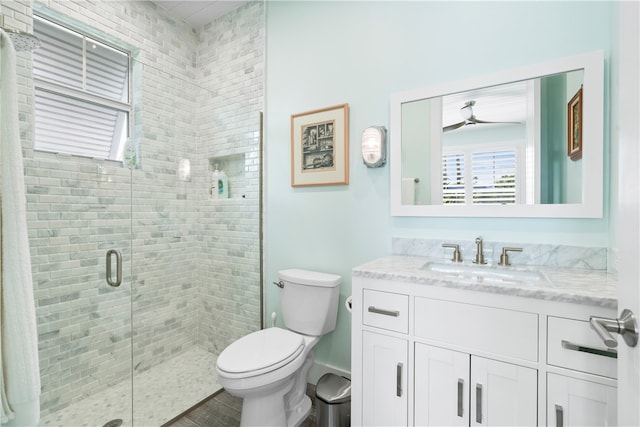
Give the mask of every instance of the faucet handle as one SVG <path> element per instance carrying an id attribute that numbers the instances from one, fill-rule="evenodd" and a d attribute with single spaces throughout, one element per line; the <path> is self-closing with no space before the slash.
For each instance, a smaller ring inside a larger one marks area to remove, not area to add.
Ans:
<path id="1" fill-rule="evenodd" d="M 453 257 L 450 261 L 457 262 L 462 262 L 461 252 L 460 252 L 458 244 L 448 244 L 446 243 L 442 245 L 442 247 L 447 248 L 454 248 Z"/>
<path id="2" fill-rule="evenodd" d="M 508 253 L 506 252 L 522 252 L 523 250 L 522 248 L 508 247 L 503 247 L 502 253 L 500 257 L 499 265 L 502 266 L 507 266 L 511 265 L 509 261 Z"/>

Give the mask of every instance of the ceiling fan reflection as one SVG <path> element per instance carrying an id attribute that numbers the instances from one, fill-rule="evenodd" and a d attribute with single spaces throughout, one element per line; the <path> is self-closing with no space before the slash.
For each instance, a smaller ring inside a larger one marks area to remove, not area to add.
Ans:
<path id="1" fill-rule="evenodd" d="M 460 109 L 460 113 L 463 119 L 462 121 L 448 126 L 443 127 L 443 132 L 447 132 L 458 129 L 464 126 L 470 125 L 481 124 L 520 124 L 520 122 L 512 122 L 490 121 L 484 121 L 476 118 L 473 111 L 473 106 L 477 103 L 473 100 L 465 102 L 464 106 Z"/>

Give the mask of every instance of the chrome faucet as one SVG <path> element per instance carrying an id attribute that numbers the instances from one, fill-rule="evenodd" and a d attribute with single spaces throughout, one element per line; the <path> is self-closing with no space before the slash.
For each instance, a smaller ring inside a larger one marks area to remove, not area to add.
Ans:
<path id="1" fill-rule="evenodd" d="M 477 246 L 477 251 L 474 262 L 472 263 L 479 264 L 486 264 L 483 253 L 483 242 L 482 237 L 478 237 L 474 240 Z"/>

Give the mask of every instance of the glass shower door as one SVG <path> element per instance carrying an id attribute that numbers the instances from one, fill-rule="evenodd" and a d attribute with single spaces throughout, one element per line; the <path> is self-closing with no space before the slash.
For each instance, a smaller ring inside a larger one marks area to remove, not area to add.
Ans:
<path id="1" fill-rule="evenodd" d="M 198 263 L 197 219 L 198 197 L 194 169 L 197 162 L 196 132 L 197 86 L 186 76 L 145 63 L 136 63 L 134 67 L 140 78 L 134 94 L 143 112 L 136 119 L 136 138 L 139 142 L 140 165 L 133 172 L 132 200 L 133 266 L 133 364 L 134 426 L 160 426 L 186 410 L 214 392 L 213 385 L 207 383 L 207 377 L 214 381 L 215 358 L 197 347 L 198 286 L 196 282 Z M 201 365 L 210 371 L 200 370 Z"/>
<path id="2" fill-rule="evenodd" d="M 131 171 L 118 163 L 34 151 L 25 158 L 27 189 L 27 204 L 38 332 L 42 390 L 41 399 L 41 424 L 62 426 L 77 425 L 131 425 L 132 415 L 131 240 Z M 122 281 L 117 286 L 119 269 Z"/>

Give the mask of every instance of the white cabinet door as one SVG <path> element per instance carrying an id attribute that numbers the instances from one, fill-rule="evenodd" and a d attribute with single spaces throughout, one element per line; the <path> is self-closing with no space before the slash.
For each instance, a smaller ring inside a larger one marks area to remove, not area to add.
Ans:
<path id="1" fill-rule="evenodd" d="M 408 354 L 408 341 L 368 331 L 363 331 L 362 352 L 363 356 L 362 401 L 362 425 L 367 426 L 408 426 L 408 388 L 407 384 Z"/>
<path id="2" fill-rule="evenodd" d="M 537 371 L 533 369 L 479 357 L 471 356 L 471 425 L 480 426 L 537 426 Z"/>
<path id="3" fill-rule="evenodd" d="M 549 373 L 547 384 L 547 426 L 615 426 L 617 421 L 617 403 L 616 388 L 605 385 Z"/>
<path id="4" fill-rule="evenodd" d="M 442 348 L 416 343 L 415 348 L 415 367 L 414 422 L 416 426 L 469 426 L 469 387 L 470 355 Z"/>

